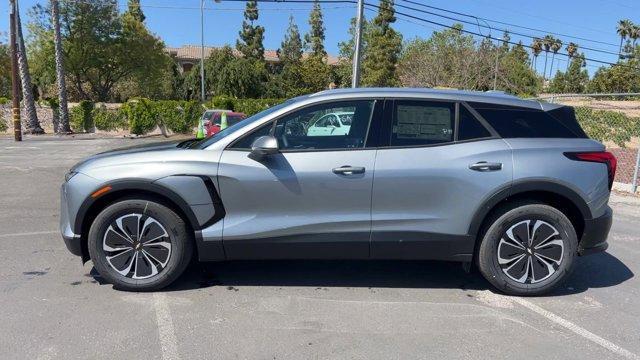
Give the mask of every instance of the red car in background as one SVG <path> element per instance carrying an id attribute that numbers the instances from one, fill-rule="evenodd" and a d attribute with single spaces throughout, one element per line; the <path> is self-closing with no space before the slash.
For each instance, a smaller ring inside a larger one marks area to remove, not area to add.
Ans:
<path id="1" fill-rule="evenodd" d="M 221 125 L 222 113 L 226 113 L 227 122 L 227 126 L 233 125 L 247 117 L 244 113 L 234 112 L 229 110 L 213 109 L 211 110 L 207 110 L 203 113 L 202 118 L 207 138 L 217 133 L 221 130 Z"/>

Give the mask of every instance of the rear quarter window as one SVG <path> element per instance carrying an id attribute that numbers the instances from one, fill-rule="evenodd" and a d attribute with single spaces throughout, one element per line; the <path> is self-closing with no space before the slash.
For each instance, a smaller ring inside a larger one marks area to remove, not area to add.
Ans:
<path id="1" fill-rule="evenodd" d="M 477 103 L 469 103 L 496 131 L 502 138 L 585 138 L 586 136 L 574 119 L 575 125 L 566 119 L 562 121 L 549 113 L 542 110 Z M 571 112 L 563 112 L 561 115 L 566 117 Z"/>

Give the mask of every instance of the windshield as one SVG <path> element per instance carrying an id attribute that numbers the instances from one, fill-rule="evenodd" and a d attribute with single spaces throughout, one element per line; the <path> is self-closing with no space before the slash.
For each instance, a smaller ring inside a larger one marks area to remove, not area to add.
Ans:
<path id="1" fill-rule="evenodd" d="M 290 104 L 297 99 L 290 99 L 280 104 L 267 109 L 253 115 L 226 128 L 217 133 L 211 137 L 190 144 L 189 148 L 194 149 L 203 149 L 213 144 L 239 129 L 256 121 Z"/>

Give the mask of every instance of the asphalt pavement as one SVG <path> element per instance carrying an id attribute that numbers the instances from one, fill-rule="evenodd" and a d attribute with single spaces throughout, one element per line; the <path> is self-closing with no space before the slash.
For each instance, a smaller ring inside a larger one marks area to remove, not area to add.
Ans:
<path id="1" fill-rule="evenodd" d="M 67 251 L 58 232 L 59 208 L 59 187 L 67 170 L 82 157 L 102 151 L 155 139 L 131 139 L 59 138 L 48 135 L 18 143 L 0 137 L 0 359 L 366 359 L 502 359 L 640 359 L 640 281 L 635 274 L 640 272 L 640 199 L 614 194 L 610 200 L 615 213 L 608 252 L 580 258 L 567 284 L 549 296 L 533 298 L 507 297 L 495 292 L 476 271 L 466 275 L 460 264 L 437 262 L 353 261 L 309 261 L 235 262 L 192 265 L 176 283 L 161 293 L 132 293 L 117 291 L 103 281 L 89 262 L 84 265 Z"/>

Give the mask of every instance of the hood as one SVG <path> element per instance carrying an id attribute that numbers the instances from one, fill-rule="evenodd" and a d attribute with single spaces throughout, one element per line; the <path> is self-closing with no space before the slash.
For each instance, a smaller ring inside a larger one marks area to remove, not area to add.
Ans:
<path id="1" fill-rule="evenodd" d="M 155 151 L 161 151 L 174 150 L 180 148 L 184 148 L 183 143 L 191 142 L 193 140 L 175 140 L 173 141 L 157 142 L 144 144 L 140 144 L 132 146 L 115 149 L 103 152 L 87 157 L 73 166 L 70 171 L 77 171 L 77 169 L 88 162 L 100 159 L 117 156 Z"/>

